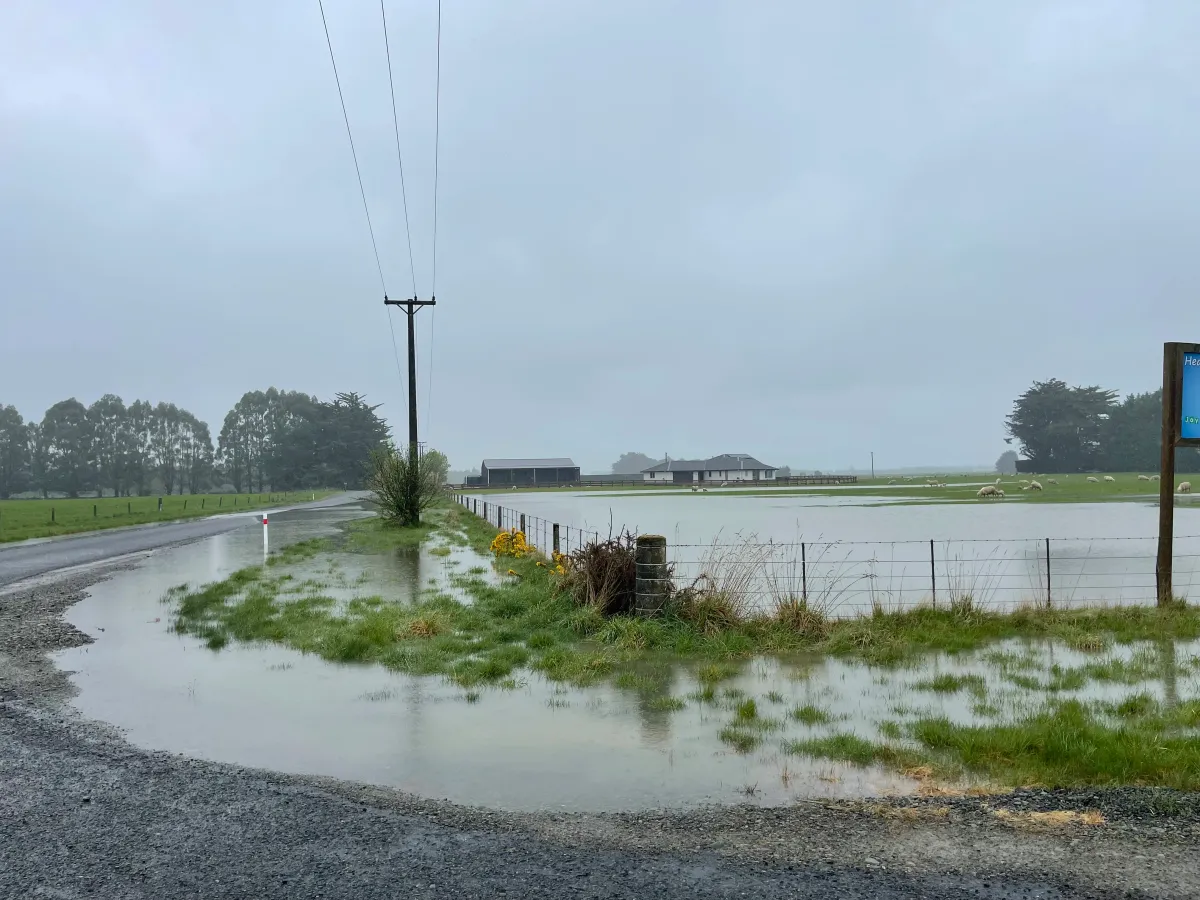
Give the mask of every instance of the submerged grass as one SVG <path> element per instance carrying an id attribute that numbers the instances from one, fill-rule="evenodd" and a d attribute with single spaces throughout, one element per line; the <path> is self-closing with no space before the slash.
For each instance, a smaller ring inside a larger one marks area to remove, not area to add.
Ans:
<path id="1" fill-rule="evenodd" d="M 1167 787 L 1191 791 L 1200 788 L 1200 744 L 1191 731 L 1200 720 L 1200 702 L 1167 705 L 1144 693 L 1116 703 L 1087 704 L 1075 699 L 1051 702 L 1035 711 L 1002 723 L 967 725 L 937 715 L 920 718 L 905 724 L 885 721 L 879 728 L 885 740 L 873 741 L 856 734 L 842 733 L 784 744 L 787 752 L 837 760 L 861 766 L 877 763 L 904 771 L 920 767 L 947 778 L 982 774 L 995 783 L 1011 786 L 1107 786 L 1130 784 Z"/>

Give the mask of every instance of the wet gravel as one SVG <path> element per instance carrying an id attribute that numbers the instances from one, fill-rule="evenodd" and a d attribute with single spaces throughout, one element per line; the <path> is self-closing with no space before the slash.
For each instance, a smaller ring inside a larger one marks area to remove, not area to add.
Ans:
<path id="1" fill-rule="evenodd" d="M 604 815 L 514 814 L 466 808 L 375 787 L 236 767 L 136 749 L 107 727 L 78 718 L 67 702 L 71 684 L 44 654 L 91 640 L 60 619 L 90 583 L 113 572 L 95 572 L 0 595 L 0 897 L 243 898 L 542 897 L 1037 898 L 1194 897 L 1200 880 L 1200 801 L 1193 795 L 1128 788 L 1098 791 L 1023 791 L 1004 796 L 899 798 L 858 803 L 799 803 L 788 808 L 726 807 L 690 811 Z M 1108 820 L 1104 826 L 1026 829 L 998 819 L 995 810 L 1098 811 Z"/>

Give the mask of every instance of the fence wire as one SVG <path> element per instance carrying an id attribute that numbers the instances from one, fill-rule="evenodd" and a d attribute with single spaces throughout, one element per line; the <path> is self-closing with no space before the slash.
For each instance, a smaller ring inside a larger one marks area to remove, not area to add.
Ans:
<path id="1" fill-rule="evenodd" d="M 1074 538 L 875 541 L 725 542 L 668 545 L 668 558 L 676 588 L 697 585 L 723 592 L 748 608 L 768 610 L 778 603 L 802 600 L 832 616 L 851 616 L 909 608 L 919 605 L 947 606 L 969 600 L 974 606 L 1000 610 L 1032 605 L 1060 608 L 1093 605 L 1142 605 L 1156 603 L 1157 537 Z M 458 501 L 500 529 L 523 529 L 527 540 L 548 555 L 555 550 L 568 554 L 609 536 L 520 512 L 480 498 L 457 495 Z M 1174 592 L 1185 599 L 1191 593 L 1200 572 L 1200 534 L 1174 538 Z"/>

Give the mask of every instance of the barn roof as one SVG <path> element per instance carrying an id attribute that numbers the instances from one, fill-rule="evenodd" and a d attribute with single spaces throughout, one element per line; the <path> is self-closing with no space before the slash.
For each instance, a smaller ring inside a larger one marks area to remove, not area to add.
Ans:
<path id="1" fill-rule="evenodd" d="M 722 454 L 711 458 L 699 460 L 665 460 L 643 470 L 644 473 L 665 472 L 751 470 L 767 470 L 775 468 L 767 465 L 747 454 Z"/>
<path id="2" fill-rule="evenodd" d="M 528 458 L 524 459 L 483 459 L 483 466 L 488 469 L 525 469 L 548 468 L 576 468 L 575 463 L 569 458 Z"/>

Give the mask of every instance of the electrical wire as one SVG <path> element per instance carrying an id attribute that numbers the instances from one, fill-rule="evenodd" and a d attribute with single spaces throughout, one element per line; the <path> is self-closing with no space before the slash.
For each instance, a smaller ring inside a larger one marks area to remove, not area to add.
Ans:
<path id="1" fill-rule="evenodd" d="M 355 170 L 379 278 L 385 299 L 387 295 L 386 285 L 364 187 L 341 84 L 322 0 L 318 0 L 318 4 L 330 58 Z M 403 379 L 390 309 L 385 306 L 385 314 L 388 320 L 392 342 L 394 359 L 398 375 L 403 385 Z"/>
<path id="2" fill-rule="evenodd" d="M 436 300 L 437 249 L 438 201 L 438 170 L 440 139 L 440 54 L 442 19 L 442 2 L 438 0 L 436 51 L 435 114 L 435 149 L 433 199 L 432 259 L 431 298 Z M 436 317 L 436 306 L 430 307 L 429 351 L 429 365 L 427 383 L 426 432 L 430 427 L 433 374 L 434 338 L 434 325 Z"/>
<path id="3" fill-rule="evenodd" d="M 393 116 L 394 132 L 400 176 L 403 208 L 405 222 L 407 246 L 410 263 L 410 271 L 412 283 L 413 297 L 417 297 L 417 290 L 411 238 L 411 233 L 407 203 L 405 181 L 398 127 L 398 117 L 388 34 L 385 5 L 384 0 L 380 0 L 381 18 L 387 58 L 388 74 Z"/>

